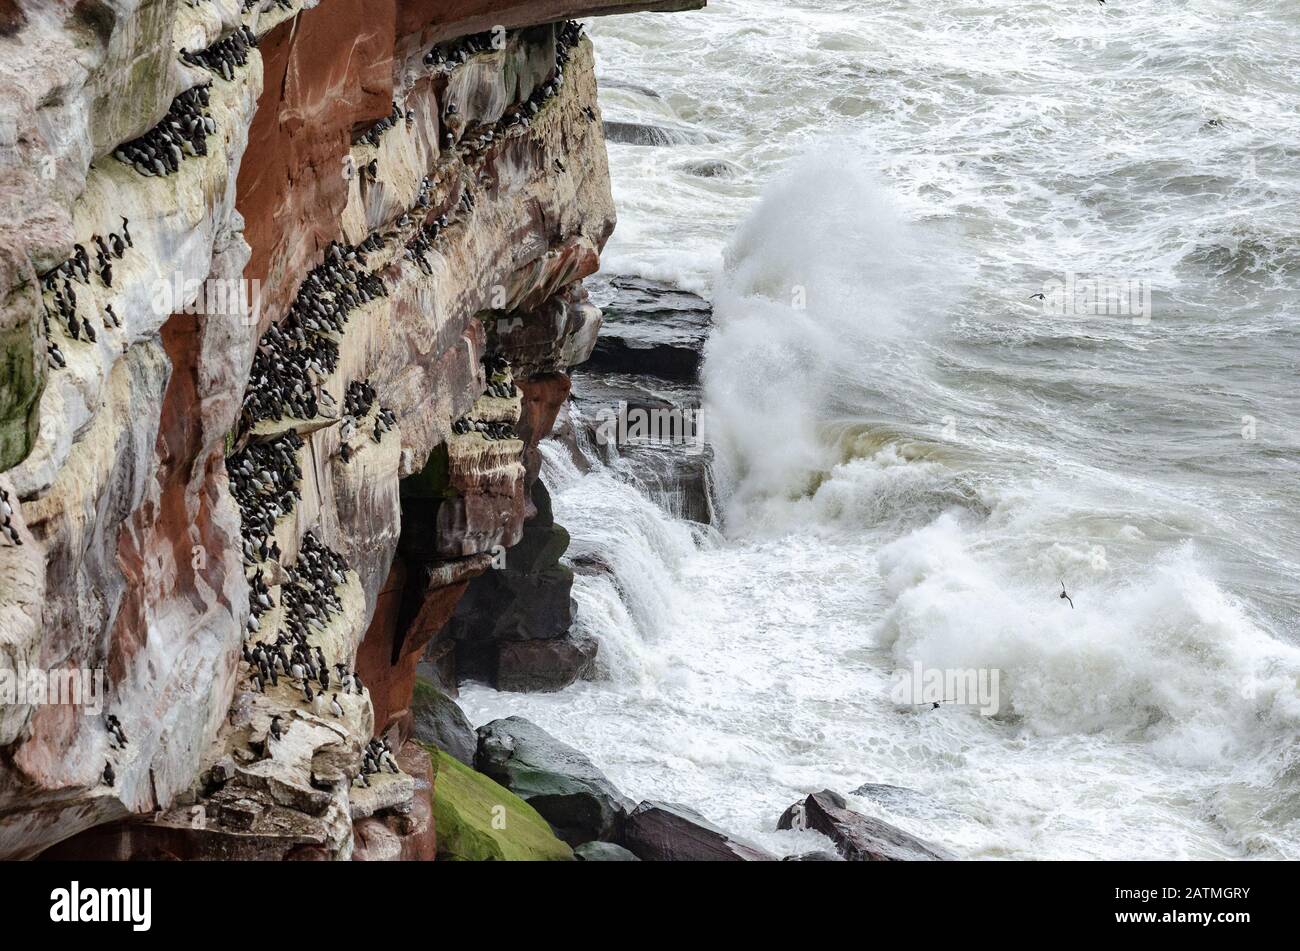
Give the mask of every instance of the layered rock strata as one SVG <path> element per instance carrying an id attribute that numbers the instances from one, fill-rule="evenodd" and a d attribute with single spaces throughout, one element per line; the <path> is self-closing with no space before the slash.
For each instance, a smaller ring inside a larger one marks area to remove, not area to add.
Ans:
<path id="1" fill-rule="evenodd" d="M 566 16 L 699 6 L 699 2 L 531 2 L 148 0 L 38 3 L 19 0 L 0 34 L 0 197 L 9 227 L 0 248 L 0 484 L 11 504 L 14 539 L 0 539 L 0 669 L 102 673 L 101 705 L 14 701 L 0 705 L 0 856 L 361 859 L 431 857 L 436 846 L 427 758 L 405 746 L 416 664 L 445 627 L 468 583 L 525 538 L 538 466 L 537 449 L 567 392 L 566 370 L 590 354 L 601 318 L 582 288 L 614 224 L 590 42 L 562 22 Z M 455 639 L 437 660 L 455 683 Z"/>

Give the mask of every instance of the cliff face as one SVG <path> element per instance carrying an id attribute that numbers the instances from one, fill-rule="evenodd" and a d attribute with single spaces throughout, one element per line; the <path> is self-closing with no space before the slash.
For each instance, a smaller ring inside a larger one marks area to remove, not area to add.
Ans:
<path id="1" fill-rule="evenodd" d="M 582 287 L 614 225 L 590 42 L 558 20 L 635 9 L 684 9 L 701 3 L 300 0 L 0 0 L 0 176 L 0 200 L 10 229 L 0 243 L 0 488 L 8 497 L 14 538 L 0 536 L 0 672 L 103 671 L 102 705 L 51 703 L 29 693 L 0 702 L 0 857 L 30 857 L 64 840 L 63 855 L 308 858 L 432 856 L 427 759 L 402 752 L 415 665 L 427 653 L 454 688 L 458 653 L 507 685 L 556 686 L 579 674 L 591 646 L 569 643 L 565 625 L 459 652 L 453 615 L 471 577 L 503 568 L 568 604 L 548 511 L 538 512 L 537 451 L 569 389 L 565 370 L 589 356 L 601 319 Z M 392 743 L 379 773 L 358 777 L 372 736 Z M 301 657 L 330 683 L 290 672 Z M 278 640 L 288 663 L 265 662 Z"/>

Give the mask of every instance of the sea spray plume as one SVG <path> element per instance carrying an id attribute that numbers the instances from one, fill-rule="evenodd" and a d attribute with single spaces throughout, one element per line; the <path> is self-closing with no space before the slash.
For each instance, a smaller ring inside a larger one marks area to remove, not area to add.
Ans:
<path id="1" fill-rule="evenodd" d="M 1048 736 L 1093 734 L 1114 741 L 1144 743 L 1154 755 L 1185 767 L 1220 769 L 1250 759 L 1276 764 L 1300 727 L 1300 698 L 1294 686 L 1300 674 L 1300 649 L 1273 640 L 1218 588 L 1187 545 L 1171 551 L 1137 576 L 1108 573 L 1089 585 L 1090 603 L 1105 605 L 1105 610 L 1069 612 L 1032 596 L 1042 583 L 1032 564 L 1012 565 L 984 556 L 986 540 L 971 521 L 950 514 L 881 548 L 876 558 L 889 603 L 872 636 L 877 646 L 889 649 L 899 669 L 917 662 L 932 669 L 996 668 L 1002 671 L 1002 706 L 997 718 L 1030 733 Z"/>
<path id="2" fill-rule="evenodd" d="M 834 151 L 825 157 L 797 163 L 797 170 L 772 187 L 726 249 L 714 299 L 715 328 L 706 348 L 704 379 L 728 531 L 745 531 L 784 524 L 779 510 L 791 500 L 812 492 L 839 458 L 835 435 L 824 430 L 858 410 L 875 378 L 904 370 L 960 280 L 954 254 L 942 252 L 945 236 L 926 226 L 909 222 L 893 204 L 886 190 L 860 169 L 867 161 L 862 154 Z"/>

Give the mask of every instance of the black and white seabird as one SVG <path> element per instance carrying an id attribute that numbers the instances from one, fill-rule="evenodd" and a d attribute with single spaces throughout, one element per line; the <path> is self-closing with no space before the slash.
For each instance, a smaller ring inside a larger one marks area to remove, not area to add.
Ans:
<path id="1" fill-rule="evenodd" d="M 120 722 L 116 716 L 111 714 L 106 717 L 107 727 L 111 736 L 115 739 L 119 747 L 125 747 L 128 743 L 123 729 Z"/>
<path id="2" fill-rule="evenodd" d="M 106 762 L 104 769 L 102 773 L 102 780 L 104 784 L 110 787 L 113 787 L 115 783 L 115 773 L 110 762 Z"/>
<path id="3" fill-rule="evenodd" d="M 1075 608 L 1071 597 L 1067 594 L 1065 585 L 1062 579 L 1061 583 L 1062 585 L 1062 590 L 1059 596 L 1062 599 L 1068 600 L 1072 609 Z"/>
<path id="4" fill-rule="evenodd" d="M 343 717 L 344 712 L 342 707 L 338 700 L 338 695 L 334 692 L 330 704 L 330 710 L 333 715 L 339 718 Z"/>

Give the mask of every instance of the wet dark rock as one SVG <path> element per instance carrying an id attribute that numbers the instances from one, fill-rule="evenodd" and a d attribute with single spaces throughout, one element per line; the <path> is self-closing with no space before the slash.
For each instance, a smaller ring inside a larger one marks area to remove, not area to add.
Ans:
<path id="1" fill-rule="evenodd" d="M 591 552 L 589 553 L 573 554 L 570 559 L 571 564 L 576 575 L 614 575 L 614 567 L 598 553 Z"/>
<path id="2" fill-rule="evenodd" d="M 500 642 L 498 650 L 495 683 L 499 690 L 522 692 L 549 692 L 561 690 L 578 680 L 587 678 L 593 673 L 599 645 L 592 637 L 570 633 L 558 638 L 511 642 Z"/>
<path id="3" fill-rule="evenodd" d="M 889 809 L 909 802 L 923 795 L 918 792 L 908 788 L 895 785 L 878 783 L 866 783 L 851 791 L 853 795 L 871 799 Z"/>
<path id="4" fill-rule="evenodd" d="M 671 286 L 637 278 L 620 276 L 592 284 L 591 297 L 603 312 L 603 330 L 583 372 L 645 374 L 671 380 L 692 381 L 697 379 L 704 346 L 712 322 L 712 310 L 708 302 L 698 296 Z"/>
<path id="5" fill-rule="evenodd" d="M 520 542 L 505 552 L 503 561 L 474 579 L 458 603 L 444 635 L 455 640 L 458 681 L 475 680 L 488 683 L 504 691 L 558 690 L 591 673 L 597 648 L 596 640 L 569 634 L 577 607 L 571 595 L 574 571 L 559 561 L 570 543 L 568 532 L 553 521 L 548 491 L 540 480 L 531 489 L 535 515 L 525 523 Z"/>
<path id="6" fill-rule="evenodd" d="M 411 709 L 413 718 L 412 735 L 415 740 L 442 750 L 468 766 L 473 766 L 477 748 L 478 738 L 473 726 L 455 701 L 431 682 L 418 677 L 412 694 Z"/>
<path id="7" fill-rule="evenodd" d="M 852 791 L 853 795 L 871 800 L 888 813 L 890 817 L 921 822 L 940 828 L 955 827 L 969 821 L 968 817 L 945 803 L 917 790 L 901 786 L 879 783 L 865 783 Z"/>
<path id="8" fill-rule="evenodd" d="M 574 848 L 574 857 L 580 861 L 641 861 L 635 855 L 626 849 L 613 843 L 596 841 L 589 841 Z"/>
<path id="9" fill-rule="evenodd" d="M 680 166 L 683 171 L 696 176 L 706 178 L 734 178 L 743 174 L 743 169 L 734 163 L 721 159 L 707 159 L 686 163 Z"/>
<path id="10" fill-rule="evenodd" d="M 634 474 L 644 493 L 666 511 L 677 517 L 709 525 L 714 521 L 712 451 L 707 444 L 708 428 L 701 427 L 694 431 L 701 437 L 674 444 L 657 443 L 619 443 L 616 452 Z M 697 410 L 699 406 L 698 388 L 692 385 L 665 382 L 654 378 L 619 375 L 599 376 L 588 373 L 575 378 L 573 402 L 581 418 L 573 424 L 585 429 L 584 438 L 589 445 L 600 445 L 598 437 L 603 417 L 623 405 L 629 410 Z M 576 572 L 589 574 L 608 569 L 598 557 L 592 561 L 585 552 L 571 552 L 570 560 Z"/>
<path id="11" fill-rule="evenodd" d="M 718 141 L 716 136 L 704 130 L 668 124 L 653 124 L 628 121 L 604 120 L 603 125 L 606 141 L 643 146 L 666 146 L 686 144 L 706 144 Z"/>
<path id="12" fill-rule="evenodd" d="M 665 802 L 643 801 L 627 816 L 623 844 L 642 861 L 774 861 L 777 857 L 760 848 L 730 835 L 689 807 Z"/>
<path id="13" fill-rule="evenodd" d="M 548 567 L 531 569 L 509 567 L 487 572 L 471 586 L 472 600 L 468 593 L 459 606 L 451 622 L 452 637 L 470 642 L 462 646 L 472 650 L 473 645 L 504 640 L 524 640 L 560 637 L 569 629 L 573 618 L 573 607 L 570 593 L 573 576 L 571 569 L 553 562 Z M 563 552 L 568 545 L 568 533 L 557 526 L 536 533 L 533 552 L 541 554 Z M 515 549 L 510 549 L 506 564 Z"/>
<path id="14" fill-rule="evenodd" d="M 617 455 L 623 459 L 651 498 L 674 516 L 705 524 L 714 521 L 711 457 L 703 417 L 699 415 L 701 400 L 696 380 L 712 317 L 711 306 L 701 297 L 668 285 L 634 277 L 620 276 L 592 281 L 591 298 L 604 311 L 604 330 L 590 360 L 574 374 L 573 401 L 580 413 L 574 415 L 573 426 L 584 427 L 587 444 L 602 447 L 610 441 L 611 417 L 621 413 L 630 424 L 617 442 Z M 638 441 L 634 422 L 655 418 L 655 439 Z"/>
<path id="15" fill-rule="evenodd" d="M 785 856 L 781 861 L 790 862 L 836 861 L 843 861 L 842 857 L 836 853 L 825 851 L 812 851 L 793 855 Z"/>
<path id="16" fill-rule="evenodd" d="M 843 858 L 852 861 L 925 861 L 954 859 L 952 854 L 883 821 L 857 813 L 849 809 L 843 797 L 831 790 L 822 790 L 793 805 L 781 816 L 778 829 L 813 829 L 832 839 Z"/>
<path id="17" fill-rule="evenodd" d="M 649 87 L 623 80 L 607 78 L 601 78 L 600 83 L 602 90 L 608 90 L 617 89 L 631 91 L 651 99 L 662 99 L 661 95 L 655 90 Z"/>
<path id="18" fill-rule="evenodd" d="M 560 838 L 574 846 L 595 840 L 619 838 L 624 817 L 633 805 L 584 754 L 555 738 L 523 717 L 510 717 L 493 721 L 479 728 L 476 768 L 523 799 L 547 820 Z"/>

